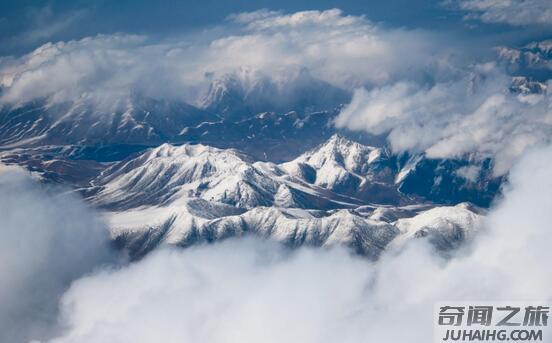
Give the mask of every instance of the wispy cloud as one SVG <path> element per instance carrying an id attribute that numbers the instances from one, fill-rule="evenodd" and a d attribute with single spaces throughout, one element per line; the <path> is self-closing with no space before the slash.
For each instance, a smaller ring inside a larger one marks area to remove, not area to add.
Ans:
<path id="1" fill-rule="evenodd" d="M 478 20 L 487 23 L 503 23 L 518 26 L 526 26 L 539 25 L 552 27 L 552 7 L 549 0 L 446 0 L 442 4 L 467 12 L 463 19 L 470 20 Z"/>
<path id="2" fill-rule="evenodd" d="M 376 134 L 387 134 L 392 149 L 396 152 L 408 151 L 416 153 L 425 152 L 429 158 L 462 158 L 468 155 L 472 158 L 483 158 L 493 157 L 495 162 L 494 171 L 498 176 L 507 172 L 515 161 L 528 147 L 549 142 L 552 134 L 552 98 L 549 92 L 527 95 L 512 93 L 508 91 L 511 79 L 494 64 L 477 65 L 472 72 L 459 79 L 435 84 L 429 87 L 414 83 L 402 82 L 368 91 L 361 89 L 356 91 L 350 104 L 344 108 L 336 120 L 336 126 L 357 130 L 363 130 Z"/>

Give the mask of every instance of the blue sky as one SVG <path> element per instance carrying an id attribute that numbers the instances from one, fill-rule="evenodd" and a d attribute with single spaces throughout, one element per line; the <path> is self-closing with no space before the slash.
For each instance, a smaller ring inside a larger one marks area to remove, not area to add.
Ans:
<path id="1" fill-rule="evenodd" d="M 107 0 L 90 1 L 76 0 L 71 1 L 63 0 L 40 1 L 20 0 L 5 0 L 0 3 L 0 55 L 17 55 L 27 52 L 48 41 L 76 39 L 101 33 L 107 34 L 117 32 L 135 33 L 163 37 L 202 30 L 221 24 L 229 14 L 257 10 L 263 8 L 288 12 L 314 9 L 321 10 L 340 7 L 346 14 L 363 15 L 370 20 L 385 26 L 415 28 L 445 32 L 453 39 L 483 42 L 490 44 L 522 44 L 528 41 L 549 37 L 552 32 L 550 26 L 536 25 L 516 26 L 500 23 L 482 23 L 476 20 L 463 20 L 465 12 L 443 5 L 443 1 L 427 0 L 388 0 L 384 1 L 332 0 L 309 1 L 285 0 L 276 1 L 270 0 L 245 1 L 197 0 L 176 1 L 128 0 L 111 1 Z"/>

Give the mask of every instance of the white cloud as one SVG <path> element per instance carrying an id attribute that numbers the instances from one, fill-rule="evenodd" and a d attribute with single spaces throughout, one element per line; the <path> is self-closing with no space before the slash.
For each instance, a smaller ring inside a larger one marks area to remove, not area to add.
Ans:
<path id="1" fill-rule="evenodd" d="M 55 194 L 50 189 L 43 189 L 24 172 L 18 168 L 0 167 L 0 342 L 26 342 L 32 338 L 48 336 L 54 329 L 59 299 L 72 280 L 92 271 L 102 263 L 113 261 L 113 256 L 110 250 L 107 231 L 92 212 L 78 199 L 72 196 Z"/>
<path id="2" fill-rule="evenodd" d="M 53 342 L 287 342 L 428 342 L 432 340 L 432 311 L 436 300 L 551 300 L 552 280 L 548 264 L 552 258 L 547 228 L 552 220 L 552 196 L 543 190 L 552 189 L 552 148 L 544 148 L 524 157 L 510 173 L 510 184 L 500 205 L 489 213 L 485 232 L 471 247 L 449 262 L 435 256 L 421 240 L 398 252 L 389 252 L 377 266 L 338 249 L 320 250 L 302 249 L 292 252 L 263 241 L 234 241 L 188 249 L 159 251 L 127 267 L 107 269 L 76 280 L 62 298 L 60 322 L 64 330 Z M 447 81 L 439 80 L 434 86 L 422 86 L 425 72 L 451 68 L 428 32 L 382 29 L 361 17 L 347 16 L 336 10 L 300 12 L 288 15 L 267 11 L 235 15 L 238 31 L 206 41 L 152 42 L 144 37 L 124 35 L 99 36 L 76 41 L 48 44 L 23 57 L 0 60 L 1 103 L 18 103 L 49 96 L 52 101 L 73 100 L 83 96 L 110 103 L 136 89 L 151 95 L 192 98 L 207 81 L 206 73 L 221 74 L 251 69 L 278 78 L 288 68 L 305 67 L 315 76 L 340 87 L 376 86 L 371 90 L 360 89 L 338 118 L 337 125 L 387 134 L 394 150 L 424 151 L 431 157 L 449 157 L 472 153 L 496 156 L 496 173 L 504 173 L 529 146 L 550 140 L 552 121 L 550 95 L 514 95 L 506 92 L 509 80 L 489 66 L 481 66 L 477 76 Z M 102 225 L 75 198 L 51 195 L 16 173 L 0 174 L 0 339 L 14 341 L 39 336 L 48 340 L 58 298 L 68 283 L 110 258 Z M 398 320 L 404 327 L 396 331 Z M 428 54 L 438 56 L 427 61 Z"/>
<path id="3" fill-rule="evenodd" d="M 471 166 L 467 166 L 459 168 L 456 172 L 458 176 L 462 177 L 471 182 L 476 182 L 482 169 L 478 166 L 474 165 L 469 165 Z"/>
<path id="4" fill-rule="evenodd" d="M 312 342 L 337 341 L 336 329 L 347 324 L 346 320 L 356 312 L 358 297 L 363 291 L 369 276 L 369 270 L 363 261 L 353 259 L 342 251 L 327 251 L 303 250 L 293 254 L 269 242 L 253 241 L 231 241 L 217 245 L 177 251 L 167 250 L 154 253 L 143 261 L 117 272 L 106 272 L 77 281 L 63 299 L 64 318 L 70 329 L 63 337 L 53 342 L 168 342 Z"/>
<path id="5" fill-rule="evenodd" d="M 438 83 L 430 87 L 426 87 L 410 82 L 402 82 L 368 91 L 363 89 L 356 91 L 350 104 L 344 108 L 336 120 L 336 126 L 357 130 L 363 130 L 376 134 L 386 134 L 394 152 L 409 151 L 417 153 L 424 152 L 431 158 L 444 158 L 472 156 L 478 158 L 495 157 L 494 171 L 497 176 L 507 172 L 513 163 L 529 146 L 550 141 L 552 133 L 552 98 L 549 93 L 528 95 L 512 94 L 508 90 L 511 79 L 503 74 L 492 64 L 476 66 L 476 71 L 458 80 Z"/>
<path id="6" fill-rule="evenodd" d="M 450 5 L 469 13 L 463 18 L 468 19 L 473 19 L 488 23 L 504 23 L 517 26 L 537 25 L 552 26 L 552 7 L 549 0 L 452 0 L 444 1 L 444 5 Z"/>
<path id="7" fill-rule="evenodd" d="M 135 85 L 139 90 L 141 81 L 145 83 L 148 77 L 163 83 L 162 74 L 157 72 L 162 67 L 153 64 L 149 67 L 147 63 L 154 61 L 164 51 L 142 45 L 147 38 L 139 36 L 119 35 L 100 36 L 92 38 L 86 38 L 79 41 L 74 41 L 45 44 L 31 53 L 18 59 L 6 59 L 0 69 L 4 91 L 0 99 L 4 103 L 22 103 L 39 98 L 50 97 L 52 102 L 76 100 L 82 97 L 92 97 L 99 102 L 110 101 L 120 98 L 132 91 Z"/>
<path id="8" fill-rule="evenodd" d="M 399 343 L 410 342 L 431 342 L 433 338 L 433 307 L 437 301 L 551 301 L 552 276 L 548 271 L 552 255 L 548 226 L 552 219 L 552 196 L 543 189 L 552 189 L 552 147 L 531 152 L 511 172 L 511 183 L 505 193 L 505 198 L 489 215 L 485 223 L 486 230 L 477 239 L 475 244 L 448 261 L 435 256 L 422 240 L 399 252 L 389 252 L 376 265 L 340 250 L 320 250 L 302 249 L 292 252 L 266 242 L 254 241 L 234 241 L 182 250 L 159 251 L 124 269 L 104 271 L 78 280 L 62 298 L 63 322 L 68 331 L 50 342 L 62 343 L 77 342 L 221 342 L 377 342 Z M 548 328 L 544 336 L 552 334 Z"/>
<path id="9" fill-rule="evenodd" d="M 223 55 L 232 55 L 242 61 L 256 60 L 260 62 L 258 69 L 269 70 L 278 65 L 301 65 L 306 67 L 317 77 L 338 86 L 349 89 L 354 86 L 380 84 L 401 78 L 423 78 L 424 72 L 442 67 L 439 63 L 446 64 L 447 49 L 450 49 L 439 36 L 420 30 L 384 29 L 372 23 L 363 17 L 345 15 L 338 9 L 323 11 L 307 11 L 290 14 L 282 14 L 264 11 L 235 16 L 236 21 L 245 25 L 248 33 L 218 40 L 215 44 L 224 51 Z M 265 46 L 267 49 L 244 49 L 245 46 Z M 404 58 L 404 52 L 408 52 L 409 58 Z"/>
<path id="10" fill-rule="evenodd" d="M 42 97 L 49 97 L 54 101 L 74 100 L 84 96 L 94 98 L 99 102 L 119 99 L 130 91 L 139 91 L 156 97 L 178 97 L 194 103 L 211 78 L 230 73 L 241 75 L 265 75 L 283 83 L 288 75 L 287 70 L 306 69 L 315 77 L 345 89 L 361 86 L 379 85 L 403 78 L 420 80 L 439 70 L 449 68 L 447 57 L 449 52 L 437 35 L 418 30 L 390 29 L 377 26 L 362 17 L 344 15 L 337 9 L 325 11 L 311 11 L 283 14 L 278 12 L 262 11 L 235 15 L 214 38 L 208 34 L 198 37 L 182 37 L 161 42 L 153 42 L 147 38 L 120 34 L 91 37 L 76 41 L 49 43 L 20 58 L 5 58 L 0 61 L 0 85 L 3 89 L 0 99 L 0 103 L 19 103 Z"/>
<path id="11" fill-rule="evenodd" d="M 270 30 L 282 28 L 291 28 L 304 27 L 313 29 L 317 29 L 321 27 L 349 27 L 353 26 L 360 27 L 368 25 L 373 26 L 362 16 L 343 15 L 342 11 L 338 9 L 329 9 L 331 10 L 321 11 L 315 10 L 298 12 L 290 14 L 282 14 L 282 12 L 262 10 L 254 12 L 238 14 L 229 17 L 237 22 L 247 24 L 249 29 L 258 30 Z"/>

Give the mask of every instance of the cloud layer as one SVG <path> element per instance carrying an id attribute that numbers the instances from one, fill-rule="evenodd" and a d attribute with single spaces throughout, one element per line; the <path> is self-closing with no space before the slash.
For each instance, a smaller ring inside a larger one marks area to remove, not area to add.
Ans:
<path id="1" fill-rule="evenodd" d="M 32 338 L 48 336 L 54 330 L 59 298 L 73 280 L 89 272 L 101 264 L 114 261 L 114 256 L 109 247 L 109 240 L 106 229 L 96 218 L 96 214 L 92 212 L 78 199 L 71 196 L 55 194 L 45 189 L 40 189 L 39 184 L 18 168 L 0 167 L 0 342 L 25 342 Z"/>
<path id="2" fill-rule="evenodd" d="M 495 174 L 506 173 L 512 163 L 527 146 L 548 140 L 550 136 L 550 94 L 527 96 L 507 94 L 510 80 L 493 66 L 479 64 L 473 72 L 466 65 L 469 59 L 449 41 L 436 34 L 425 31 L 387 28 L 373 23 L 363 17 L 343 14 L 339 9 L 323 11 L 306 11 L 288 14 L 265 10 L 233 15 L 218 29 L 198 34 L 159 41 L 147 37 L 122 34 L 95 36 L 76 41 L 49 43 L 24 56 L 0 59 L 0 106 L 18 104 L 45 98 L 54 103 L 69 101 L 88 101 L 104 107 L 102 112 L 129 107 L 131 94 L 137 94 L 158 98 L 182 100 L 201 107 L 209 107 L 211 99 L 204 97 L 215 80 L 225 80 L 214 93 L 214 98 L 235 82 L 240 90 L 257 111 L 276 109 L 280 111 L 302 110 L 310 96 L 294 97 L 295 93 L 316 94 L 338 94 L 322 104 L 331 108 L 354 92 L 354 98 L 337 120 L 337 126 L 387 135 L 394 151 L 426 152 L 430 157 L 456 157 L 469 154 L 479 157 L 496 157 Z M 325 92 L 326 83 L 341 90 Z M 236 105 L 238 112 L 243 110 L 237 105 L 224 103 L 221 108 Z M 310 93 L 304 83 L 314 83 Z M 326 82 L 315 86 L 315 79 Z"/>
<path id="3" fill-rule="evenodd" d="M 350 104 L 344 108 L 336 120 L 336 126 L 357 130 L 363 130 L 376 134 L 386 134 L 394 152 L 410 151 L 416 153 L 425 152 L 429 158 L 463 158 L 467 155 L 478 158 L 495 157 L 495 174 L 501 175 L 507 172 L 515 161 L 527 148 L 536 144 L 549 142 L 552 135 L 552 98 L 549 93 L 524 95 L 511 93 L 508 89 L 512 80 L 493 64 L 477 65 L 473 71 L 460 79 L 437 83 L 430 87 L 408 82 L 400 82 L 387 86 L 370 90 L 360 89 L 356 91 Z"/>
<path id="4" fill-rule="evenodd" d="M 64 296 L 62 302 L 63 323 L 67 330 L 63 335 L 51 341 L 56 343 L 109 341 L 114 342 L 260 342 L 383 342 L 396 343 L 433 341 L 433 306 L 439 301 L 552 301 L 552 279 L 549 268 L 551 238 L 547 228 L 552 219 L 552 197 L 542 189 L 552 189 L 552 147 L 531 152 L 512 170 L 511 181 L 503 201 L 486 218 L 485 229 L 473 245 L 449 261 L 436 257 L 422 240 L 401 251 L 391 251 L 375 265 L 339 250 L 317 250 L 303 249 L 291 251 L 261 241 L 234 241 L 182 250 L 159 251 L 126 268 L 101 272 L 78 280 Z"/>
<path id="5" fill-rule="evenodd" d="M 355 91 L 352 102 L 343 110 L 335 123 L 341 127 L 387 135 L 394 151 L 424 152 L 430 157 L 495 156 L 495 173 L 503 174 L 513 166 L 503 201 L 489 214 L 479 240 L 450 261 L 434 255 L 422 239 L 399 251 L 390 251 L 375 265 L 338 249 L 291 251 L 264 241 L 242 240 L 181 250 L 162 250 L 126 267 L 114 265 L 92 272 L 113 258 L 102 223 L 76 198 L 49 192 L 15 170 L 0 172 L 0 341 L 16 342 L 36 338 L 55 343 L 118 342 L 360 342 L 431 342 L 433 304 L 445 300 L 552 300 L 552 277 L 549 271 L 551 237 L 547 229 L 552 219 L 552 196 L 543 190 L 552 189 L 552 148 L 541 148 L 518 160 L 532 146 L 548 142 L 552 134 L 551 94 L 524 94 L 508 93 L 510 79 L 493 64 L 477 65 L 471 73 L 461 72 L 450 64 L 447 50 L 435 36 L 423 31 L 382 28 L 361 17 L 345 15 L 338 10 L 285 13 L 262 11 L 235 15 L 219 32 L 209 32 L 200 37 L 158 42 L 142 36 L 102 35 L 75 41 L 46 44 L 26 56 L 0 59 L 0 104 L 18 104 L 45 97 L 54 102 L 84 99 L 111 106 L 135 91 L 154 97 L 172 97 L 196 103 L 212 79 L 230 73 L 252 88 L 262 75 L 285 87 L 296 70 L 306 69 L 311 75 L 334 86 Z M 531 14 L 536 22 L 548 20 L 546 9 L 535 15 L 515 6 L 526 2 L 473 1 L 461 2 L 461 9 L 472 11 L 483 21 L 526 25 Z M 57 305 L 61 296 L 61 314 L 57 318 Z M 398 320 L 404 327 L 396 331 Z M 474 171 L 464 170 L 465 178 Z"/>
<path id="6" fill-rule="evenodd" d="M 174 97 L 197 103 L 200 96 L 212 79 L 232 72 L 244 82 L 252 87 L 261 76 L 267 76 L 284 86 L 295 76 L 294 70 L 306 70 L 314 77 L 341 88 L 350 89 L 360 86 L 382 85 L 390 81 L 404 78 L 421 80 L 436 71 L 448 67 L 447 57 L 449 52 L 437 36 L 424 31 L 382 28 L 361 17 L 345 15 L 338 9 L 323 11 L 309 11 L 286 14 L 266 10 L 232 16 L 221 28 L 192 37 L 188 36 L 164 41 L 153 41 L 145 37 L 125 35 L 101 35 L 76 41 L 49 43 L 20 58 L 5 58 L 0 61 L 0 84 L 3 88 L 0 103 L 20 103 L 43 97 L 49 97 L 54 101 L 76 100 L 82 97 L 91 97 L 100 102 L 120 98 L 132 90 L 156 97 Z M 408 52 L 408 58 L 404 58 L 404 52 Z"/>

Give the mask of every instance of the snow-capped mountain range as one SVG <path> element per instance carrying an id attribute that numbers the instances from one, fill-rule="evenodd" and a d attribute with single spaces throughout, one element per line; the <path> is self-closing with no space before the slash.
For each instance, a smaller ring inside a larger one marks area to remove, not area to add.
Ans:
<path id="1" fill-rule="evenodd" d="M 165 204 L 182 197 L 196 197 L 244 208 L 275 205 L 287 207 L 328 209 L 326 208 L 353 207 L 366 202 L 397 204 L 410 203 L 410 199 L 393 189 L 394 181 L 392 169 L 387 166 L 389 160 L 381 149 L 362 145 L 334 135 L 325 143 L 289 162 L 278 164 L 267 162 L 254 162 L 252 158 L 232 149 L 219 149 L 199 144 L 176 146 L 164 144 L 129 160 L 113 165 L 92 181 L 95 201 L 102 206 L 127 208 L 139 204 Z"/>
<path id="2" fill-rule="evenodd" d="M 478 187 L 483 187 L 487 196 L 492 199 L 489 182 L 500 182 L 486 178 L 483 166 L 474 179 L 465 178 L 458 172 L 467 162 L 433 161 L 421 156 L 394 156 L 386 148 L 365 145 L 336 134 L 312 149 L 284 163 L 261 161 L 248 154 L 232 148 L 217 148 L 202 144 L 172 145 L 168 143 L 133 153 L 118 162 L 103 162 L 90 159 L 93 154 L 76 145 L 51 145 L 10 148 L 0 153 L 3 162 L 19 164 L 37 172 L 46 180 L 73 184 L 90 203 L 102 209 L 114 241 L 128 249 L 132 257 L 139 257 L 161 244 L 174 244 L 183 246 L 249 234 L 253 234 L 279 241 L 291 246 L 308 245 L 317 246 L 346 245 L 358 253 L 374 259 L 388 246 L 402 244 L 410 239 L 429 236 L 437 248 L 445 251 L 454 247 L 471 235 L 481 218 L 481 209 L 454 199 L 464 187 L 479 195 Z M 447 202 L 434 201 L 435 180 L 446 181 L 446 177 L 460 185 Z M 421 181 L 429 174 L 430 187 L 425 190 Z M 267 116 L 278 119 L 276 115 L 258 115 L 256 120 L 265 121 Z M 295 115 L 279 116 L 284 119 Z"/>
<path id="3" fill-rule="evenodd" d="M 481 218 L 481 210 L 462 201 L 486 206 L 498 191 L 501 181 L 490 176 L 491 165 L 479 165 L 463 160 L 430 160 L 421 155 L 393 155 L 382 143 L 382 138 L 341 131 L 338 135 L 330 123 L 339 111 L 273 113 L 268 112 L 232 121 L 185 104 L 134 97 L 117 111 L 103 112 L 85 101 L 52 105 L 46 102 L 36 102 L 2 112 L 2 149 L 0 157 L 4 163 L 19 164 L 39 174 L 46 181 L 60 182 L 74 186 L 92 204 L 103 210 L 114 240 L 129 250 L 132 256 L 139 257 L 161 244 L 188 245 L 248 234 L 260 235 L 293 246 L 303 245 L 324 246 L 343 244 L 368 257 L 376 259 L 386 246 L 402 244 L 409 239 L 428 236 L 440 250 L 449 250 L 469 236 Z M 475 176 L 466 177 L 460 172 L 467 166 L 477 168 Z M 176 145 L 159 143 L 172 140 Z M 375 144 L 362 144 L 354 140 Z"/>
<path id="4" fill-rule="evenodd" d="M 507 176 L 493 176 L 493 159 L 480 160 L 465 156 L 452 159 L 432 159 L 422 154 L 394 153 L 387 147 L 386 137 L 337 129 L 333 124 L 342 107 L 350 101 L 352 94 L 315 78 L 304 68 L 290 68 L 276 77 L 245 69 L 222 75 L 210 75 L 211 84 L 198 102 L 156 99 L 130 92 L 115 103 L 104 104 L 83 94 L 81 98 L 61 102 L 46 98 L 19 104 L 5 104 L 0 107 L 0 163 L 20 165 L 35 173 L 45 182 L 61 183 L 74 189 L 104 214 L 114 240 L 137 258 L 161 244 L 189 245 L 249 234 L 257 235 L 282 242 L 290 246 L 310 245 L 316 246 L 344 245 L 374 260 L 386 248 L 403 245 L 410 240 L 427 237 L 439 251 L 446 252 L 471 236 L 477 228 L 487 208 L 499 194 Z M 512 82 L 510 91 L 525 94 L 549 92 L 550 42 L 545 41 L 520 48 L 498 48 L 498 58 L 511 72 Z"/>
<path id="5" fill-rule="evenodd" d="M 525 75 L 525 76 L 536 77 L 540 80 L 545 80 L 549 79 L 552 72 L 552 66 L 551 62 L 552 58 L 552 40 L 546 40 L 538 42 L 534 42 L 520 48 L 506 47 L 497 47 L 498 59 L 506 63 L 510 71 L 516 76 Z"/>
<path id="6" fill-rule="evenodd" d="M 219 120 L 217 116 L 181 102 L 144 98 L 137 95 L 130 95 L 117 103 L 104 107 L 92 100 L 85 98 L 76 100 L 72 102 L 52 103 L 47 99 L 37 100 L 23 105 L 11 106 L 6 106 L 0 110 L 0 146 L 7 147 L 30 146 L 42 146 L 46 144 L 66 145 L 71 144 L 92 144 L 105 143 L 132 144 L 159 144 L 165 141 L 175 139 L 184 127 L 197 125 L 203 122 Z"/>
<path id="7" fill-rule="evenodd" d="M 279 164 L 255 161 L 251 157 L 232 149 L 219 149 L 199 144 L 175 146 L 165 144 L 134 157 L 112 165 L 91 181 L 91 186 L 80 191 L 92 203 L 104 209 L 114 239 L 138 256 L 163 243 L 186 246 L 200 242 L 210 242 L 229 237 L 254 234 L 276 240 L 292 246 L 302 245 L 327 246 L 334 244 L 343 244 L 370 258 L 377 258 L 383 249 L 390 244 L 402 244 L 406 239 L 430 235 L 438 248 L 444 250 L 452 248 L 469 236 L 479 222 L 481 210 L 465 203 L 454 206 L 440 206 L 417 197 L 400 193 L 401 184 L 416 167 L 411 165 L 397 172 L 389 167 L 390 159 L 385 149 L 366 146 L 335 135 L 323 144 L 291 161 Z"/>
<path id="8" fill-rule="evenodd" d="M 213 79 L 206 94 L 199 100 L 199 107 L 218 114 L 226 118 L 245 119 L 263 111 L 284 112 L 292 109 L 301 112 L 311 112 L 323 110 L 347 103 L 350 99 L 350 93 L 313 77 L 305 68 L 295 67 L 289 67 L 280 71 L 274 76 L 268 76 L 260 71 L 241 68 L 234 72 L 222 75 Z"/>

